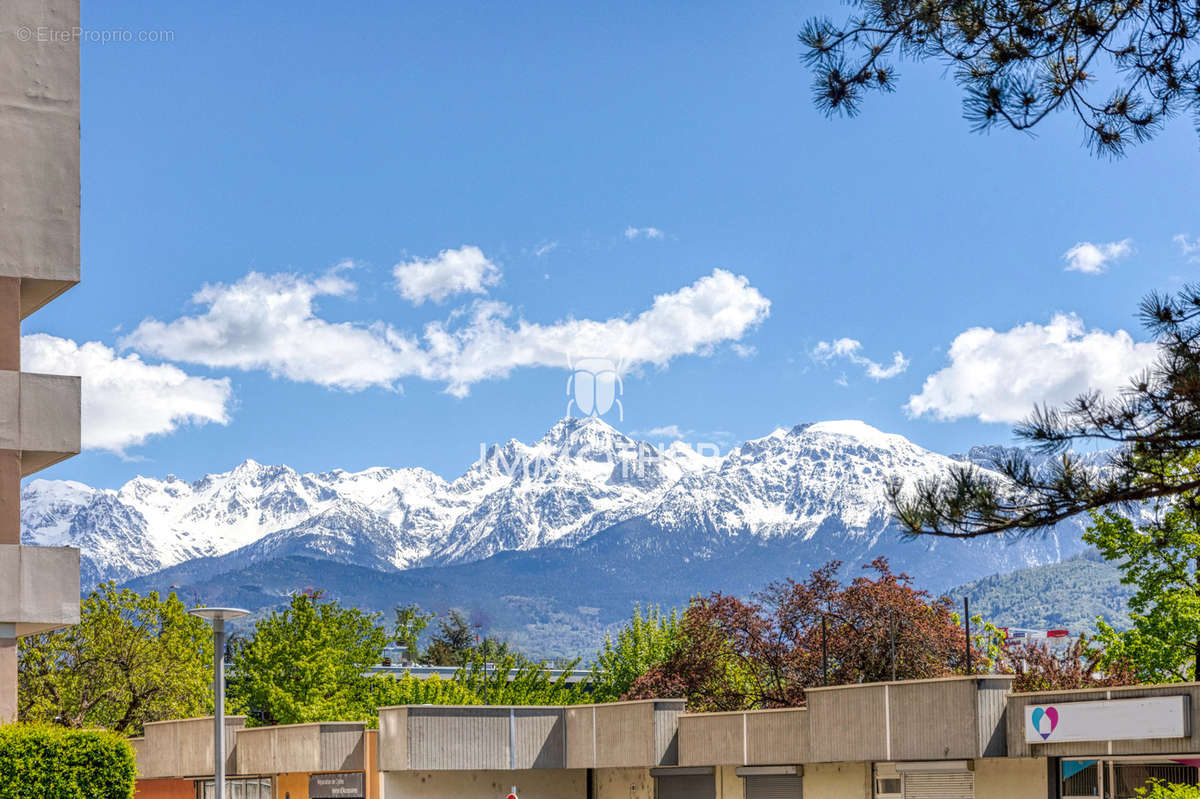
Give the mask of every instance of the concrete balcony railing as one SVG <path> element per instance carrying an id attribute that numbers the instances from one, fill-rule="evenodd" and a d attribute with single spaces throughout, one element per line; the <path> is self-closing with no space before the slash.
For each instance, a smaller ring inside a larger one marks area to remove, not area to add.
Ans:
<path id="1" fill-rule="evenodd" d="M 144 737 L 134 741 L 138 779 L 199 777 L 210 776 L 214 774 L 213 717 L 146 723 Z M 231 716 L 226 718 L 226 770 L 229 775 L 238 773 L 235 747 L 237 739 L 237 731 L 245 726 L 245 716 Z"/>
<path id="2" fill-rule="evenodd" d="M 664 699 L 589 705 L 570 706 L 565 709 L 567 736 L 567 768 L 646 767 L 671 766 L 678 764 L 678 720 L 684 710 L 684 699 Z"/>
<path id="3" fill-rule="evenodd" d="M 364 771 L 366 759 L 365 726 L 362 722 L 326 722 L 271 727 L 243 728 L 236 733 L 236 761 L 238 773 L 248 775 L 262 775 L 288 773 L 350 771 Z"/>
<path id="4" fill-rule="evenodd" d="M 80 581 L 80 555 L 77 549 L 65 547 L 30 547 L 14 545 L 0 545 L 0 625 L 13 625 L 16 638 L 31 635 L 80 623 L 79 589 Z"/>
<path id="5" fill-rule="evenodd" d="M 0 371 L 0 415 L 0 438 L 0 449 L 19 450 L 22 454 L 21 466 L 22 476 L 27 476 L 78 453 L 81 445 L 80 432 L 81 382 L 80 377 Z"/>
<path id="6" fill-rule="evenodd" d="M 440 770 L 505 770 L 560 769 L 566 767 L 565 757 L 566 739 L 563 707 L 460 706 L 423 706 L 382 707 L 379 712 L 379 767 L 381 771 Z"/>
<path id="7" fill-rule="evenodd" d="M 27 37 L 27 41 L 10 34 L 23 26 L 27 30 L 70 31 L 79 27 L 79 3 L 47 3 L 40 0 L 9 0 L 5 4 L 4 64 L 0 71 L 0 156 L 0 269 L 0 276 L 21 278 L 21 314 L 22 318 L 80 280 L 80 101 L 79 39 L 75 37 Z"/>

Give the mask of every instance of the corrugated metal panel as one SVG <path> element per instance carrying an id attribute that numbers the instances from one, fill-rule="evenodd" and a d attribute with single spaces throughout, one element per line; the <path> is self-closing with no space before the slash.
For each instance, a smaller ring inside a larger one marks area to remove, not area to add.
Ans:
<path id="1" fill-rule="evenodd" d="M 1007 739 L 1005 721 L 1005 712 L 1007 705 L 1007 699 L 1012 685 L 1011 680 L 980 680 L 977 696 L 978 754 L 984 757 L 1004 757 L 1007 751 Z"/>
<path id="2" fill-rule="evenodd" d="M 653 716 L 655 740 L 655 765 L 666 766 L 678 764 L 679 749 L 678 738 L 678 719 L 685 709 L 685 702 L 681 700 L 664 700 L 655 702 Z"/>
<path id="3" fill-rule="evenodd" d="M 903 799 L 974 799 L 974 787 L 973 774 L 969 772 L 940 772 L 936 773 L 906 773 L 903 778 Z"/>
<path id="4" fill-rule="evenodd" d="M 305 770 L 324 771 L 359 771 L 365 768 L 365 756 L 364 725 L 333 725 L 325 724 L 320 727 L 320 766 L 316 769 L 280 769 L 280 771 L 301 771 Z"/>
<path id="5" fill-rule="evenodd" d="M 746 724 L 746 713 L 718 713 L 714 714 L 682 715 L 679 719 L 679 766 L 743 765 L 745 748 L 743 736 Z"/>
<path id="6" fill-rule="evenodd" d="M 513 710 L 515 745 L 513 762 L 516 769 L 560 769 L 566 767 L 565 748 L 565 723 L 563 710 L 556 708 L 536 709 L 518 708 Z"/>
<path id="7" fill-rule="evenodd" d="M 508 770 L 510 765 L 509 750 L 509 714 L 507 708 L 439 708 L 411 707 L 408 728 L 410 770 Z"/>
<path id="8" fill-rule="evenodd" d="M 867 761 L 888 760 L 885 697 L 886 690 L 884 685 L 864 685 L 841 688 L 808 691 L 811 756 L 807 762 Z"/>
<path id="9" fill-rule="evenodd" d="M 653 702 L 604 705 L 595 706 L 596 720 L 596 767 L 624 767 L 657 765 L 655 734 L 653 720 Z"/>
<path id="10" fill-rule="evenodd" d="M 797 776 L 771 775 L 769 776 L 750 776 L 745 778 L 745 799 L 799 799 L 803 796 L 802 787 L 802 777 Z"/>
<path id="11" fill-rule="evenodd" d="M 714 775 L 698 775 L 692 776 L 656 777 L 656 793 L 657 799 L 716 799 L 715 780 Z"/>
<path id="12" fill-rule="evenodd" d="M 960 679 L 890 684 L 888 691 L 890 702 L 889 717 L 891 740 L 889 759 L 914 761 L 978 757 L 978 731 L 976 725 L 976 680 Z"/>
<path id="13" fill-rule="evenodd" d="M 747 765 L 797 764 L 812 760 L 809 745 L 809 712 L 804 709 L 780 709 L 750 712 L 746 714 L 746 729 Z"/>

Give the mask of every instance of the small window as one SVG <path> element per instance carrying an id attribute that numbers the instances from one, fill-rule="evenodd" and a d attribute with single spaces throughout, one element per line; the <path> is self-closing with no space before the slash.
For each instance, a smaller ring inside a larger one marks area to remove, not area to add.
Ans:
<path id="1" fill-rule="evenodd" d="M 879 798 L 898 796 L 901 794 L 901 781 L 899 777 L 890 777 L 886 778 L 876 778 L 875 796 Z"/>

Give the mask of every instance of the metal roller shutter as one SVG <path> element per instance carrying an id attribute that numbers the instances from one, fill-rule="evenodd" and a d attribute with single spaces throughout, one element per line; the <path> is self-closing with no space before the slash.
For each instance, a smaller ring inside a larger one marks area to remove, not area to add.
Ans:
<path id="1" fill-rule="evenodd" d="M 689 775 L 683 776 L 660 777 L 656 778 L 658 799 L 715 799 L 715 778 L 711 775 Z"/>
<path id="2" fill-rule="evenodd" d="M 783 775 L 760 775 L 744 777 L 745 799 L 802 799 L 802 780 L 801 776 Z"/>
<path id="3" fill-rule="evenodd" d="M 903 799 L 974 799 L 973 772 L 961 772 L 927 773 L 905 773 L 903 779 Z"/>

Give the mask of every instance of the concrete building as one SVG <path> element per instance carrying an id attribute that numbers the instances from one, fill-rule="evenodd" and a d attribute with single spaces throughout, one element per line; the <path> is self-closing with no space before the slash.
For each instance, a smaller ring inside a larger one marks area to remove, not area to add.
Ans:
<path id="1" fill-rule="evenodd" d="M 78 42 L 72 37 L 44 35 L 48 31 L 70 31 L 79 25 L 79 0 L 6 0 L 0 39 L 0 347 L 0 724 L 16 717 L 17 638 L 79 622 L 79 553 L 74 549 L 22 547 L 20 540 L 20 480 L 80 451 L 80 383 L 79 378 L 22 373 L 20 361 L 20 322 L 80 280 L 80 91 Z"/>
<path id="2" fill-rule="evenodd" d="M 808 708 L 687 714 L 678 699 L 567 707 L 413 706 L 381 709 L 378 733 L 356 724 L 323 724 L 243 730 L 241 719 L 232 719 L 230 766 L 240 799 L 480 799 L 516 793 L 522 799 L 982 799 L 1131 799 L 1151 777 L 1195 784 L 1200 778 L 1200 684 L 1012 695 L 1009 676 L 978 676 L 811 689 Z M 138 741 L 139 799 L 202 799 L 212 774 L 210 719 L 148 724 L 146 738 Z"/>

